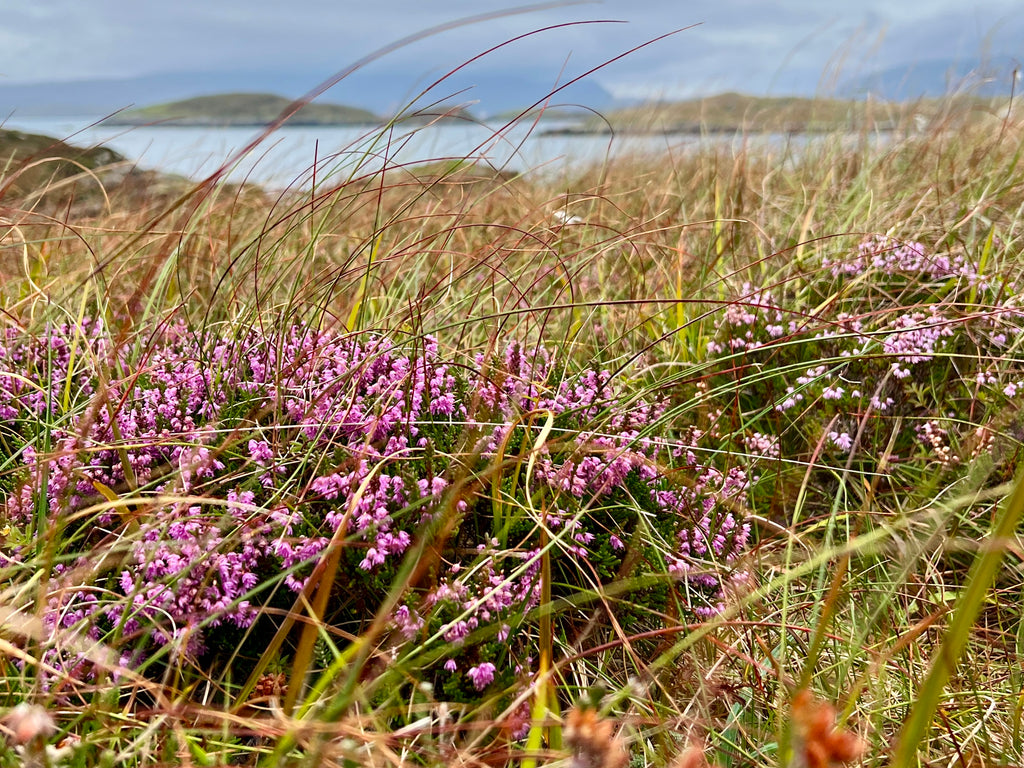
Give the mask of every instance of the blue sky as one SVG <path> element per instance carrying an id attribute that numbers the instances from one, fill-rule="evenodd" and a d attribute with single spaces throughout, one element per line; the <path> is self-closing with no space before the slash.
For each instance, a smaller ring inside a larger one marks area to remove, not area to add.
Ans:
<path id="1" fill-rule="evenodd" d="M 595 23 L 549 31 L 511 46 L 476 65 L 487 69 L 524 71 L 554 81 L 564 72 L 576 74 L 672 29 L 698 25 L 639 51 L 596 74 L 595 79 L 616 96 L 630 98 L 658 96 L 679 97 L 731 89 L 762 93 L 827 92 L 835 78 L 936 58 L 967 58 L 986 53 L 1024 57 L 1024 17 L 1019 0 L 968 3 L 949 0 L 692 0 L 609 0 L 599 3 L 562 4 L 450 29 L 390 54 L 372 66 L 409 74 L 411 80 L 443 71 L 497 43 L 545 26 L 580 21 L 622 20 L 623 24 Z M 485 0 L 175 0 L 0 0 L 0 84 L 135 76 L 162 72 L 289 69 L 324 78 L 381 46 L 444 22 L 516 6 Z"/>

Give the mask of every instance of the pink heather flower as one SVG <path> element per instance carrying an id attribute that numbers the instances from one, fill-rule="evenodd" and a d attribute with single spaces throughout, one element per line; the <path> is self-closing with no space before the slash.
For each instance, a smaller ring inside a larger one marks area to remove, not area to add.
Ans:
<path id="1" fill-rule="evenodd" d="M 852 437 L 845 431 L 840 433 L 832 430 L 829 434 L 829 438 L 832 443 L 843 452 L 849 452 L 852 447 Z"/>
<path id="2" fill-rule="evenodd" d="M 494 679 L 494 675 L 496 668 L 494 664 L 489 662 L 485 662 L 477 666 L 470 668 L 467 675 L 473 683 L 475 688 L 480 691 L 487 687 Z"/>
<path id="3" fill-rule="evenodd" d="M 825 399 L 840 400 L 844 392 L 844 388 L 838 385 L 834 385 L 824 389 L 821 396 Z"/>
<path id="4" fill-rule="evenodd" d="M 457 664 L 454 659 L 448 659 L 444 665 L 444 669 L 450 672 L 453 672 L 457 670 Z"/>
<path id="5" fill-rule="evenodd" d="M 466 636 L 470 633 L 471 629 L 465 620 L 460 620 L 453 623 L 444 634 L 446 641 L 459 645 L 463 642 Z"/>
<path id="6" fill-rule="evenodd" d="M 881 411 L 885 411 L 894 404 L 893 398 L 887 397 L 884 401 L 880 400 L 877 396 L 873 396 L 870 401 L 873 408 Z"/>
<path id="7" fill-rule="evenodd" d="M 248 443 L 248 447 L 251 458 L 258 464 L 265 466 L 271 464 L 274 460 L 274 456 L 272 448 L 267 442 L 251 439 Z"/>
<path id="8" fill-rule="evenodd" d="M 750 453 L 756 456 L 761 456 L 769 458 L 778 458 L 780 454 L 779 442 L 778 438 L 765 435 L 759 432 L 754 432 L 753 434 L 744 438 L 744 446 Z"/>
<path id="9" fill-rule="evenodd" d="M 406 640 L 410 640 L 415 637 L 424 624 L 424 620 L 409 609 L 407 605 L 403 605 L 398 608 L 392 621 L 393 625 L 398 629 Z"/>
<path id="10" fill-rule="evenodd" d="M 385 557 L 384 553 L 379 551 L 374 547 L 370 547 L 367 551 L 367 553 L 363 560 L 358 564 L 360 568 L 367 571 L 371 570 L 376 566 L 383 564 L 385 561 Z"/>
<path id="11" fill-rule="evenodd" d="M 28 445 L 20 454 L 30 479 L 10 493 L 3 509 L 12 520 L 26 521 L 40 505 L 74 511 L 95 494 L 95 481 L 114 487 L 126 482 L 123 458 L 112 446 L 118 430 L 136 480 L 169 497 L 204 481 L 199 490 L 228 504 L 170 504 L 141 520 L 142 532 L 119 573 L 111 573 L 105 586 L 124 593 L 123 605 L 106 608 L 90 593 L 78 592 L 51 606 L 48 621 L 68 628 L 121 623 L 125 632 L 149 637 L 150 646 L 179 641 L 193 656 L 221 623 L 248 628 L 260 612 L 253 592 L 267 567 L 285 571 L 288 589 L 303 590 L 312 566 L 340 525 L 365 555 L 357 569 L 369 572 L 409 551 L 419 516 L 435 514 L 453 478 L 444 451 L 437 451 L 430 470 L 416 462 L 434 438 L 428 424 L 470 424 L 482 430 L 481 450 L 494 452 L 525 410 L 548 409 L 565 421 L 565 439 L 541 454 L 536 481 L 566 492 L 566 509 L 578 510 L 622 489 L 630 477 L 650 486 L 650 498 L 664 514 L 678 518 L 684 530 L 671 563 L 682 574 L 701 553 L 731 559 L 745 547 L 749 526 L 715 511 L 714 498 L 742 500 L 752 479 L 735 468 L 726 474 L 703 464 L 692 450 L 681 453 L 698 485 L 667 492 L 661 453 L 669 446 L 641 436 L 667 406 L 626 399 L 608 371 L 593 369 L 572 377 L 544 349 L 513 344 L 474 375 L 439 363 L 437 341 L 425 340 L 423 356 L 404 355 L 385 339 L 343 336 L 298 326 L 270 334 L 244 331 L 231 341 L 195 335 L 182 325 L 146 348 L 139 372 L 124 358 L 131 385 L 112 381 L 109 392 L 122 406 L 115 415 L 104 409 L 54 432 L 52 458 L 41 457 Z M 443 601 L 457 605 L 466 617 L 443 628 L 445 639 L 459 645 L 480 625 L 498 628 L 497 640 L 507 639 L 512 616 L 537 604 L 541 591 L 535 541 L 514 554 L 478 538 L 486 564 L 469 559 L 451 564 L 450 579 L 425 598 L 427 607 Z M 41 356 L 26 345 L 0 344 L 0 419 L 34 417 L 55 407 L 49 394 L 26 390 L 4 371 L 53 369 L 55 382 L 74 376 L 70 389 L 87 401 L 96 391 L 88 365 L 72 366 L 70 338 L 91 347 L 80 359 L 106 361 L 116 354 L 97 323 L 84 329 L 64 329 L 40 340 Z M 219 411 L 237 395 L 272 408 L 280 425 L 308 443 L 296 455 L 328 455 L 305 489 L 279 495 L 295 500 L 293 507 L 272 507 L 282 484 L 303 482 L 285 470 L 297 462 L 289 445 L 265 440 L 259 427 L 239 427 L 237 444 L 224 445 Z M 769 295 L 745 286 L 746 298 L 728 309 L 720 341 L 750 349 L 785 334 L 787 319 Z M 890 327 L 894 355 L 925 356 L 933 352 L 927 316 L 913 326 Z M 550 523 L 564 525 L 570 550 L 584 558 L 596 532 L 593 523 L 561 509 Z M 391 626 L 407 638 L 416 637 L 425 620 L 407 606 L 397 608 Z M 495 664 L 482 663 L 467 674 L 479 690 L 494 682 Z M 821 366 L 808 370 L 807 397 L 831 381 Z M 754 455 L 778 454 L 777 440 L 754 434 Z M 517 557 L 534 563 L 513 579 L 504 563 Z M 611 549 L 624 551 L 630 528 L 608 535 Z M 161 485 L 160 467 L 178 467 L 181 471 Z M 50 478 L 44 499 L 35 487 L 45 470 Z M 714 410 L 710 437 L 719 438 L 715 424 L 725 415 Z M 483 413 L 468 415 L 466 403 L 481 403 Z M 452 500 L 459 512 L 469 509 L 466 497 Z M 790 408 L 805 397 L 789 389 Z M 366 585 L 374 581 L 358 571 L 353 577 Z M 715 590 L 717 577 L 696 588 Z M 601 433 L 583 433 L 599 424 Z"/>
<path id="12" fill-rule="evenodd" d="M 962 277 L 970 284 L 984 284 L 977 270 L 961 254 L 929 254 L 921 243 L 912 241 L 903 241 L 883 235 L 875 235 L 861 242 L 856 257 L 844 260 L 823 259 L 823 265 L 831 268 L 832 276 L 859 274 L 869 269 L 874 269 L 885 275 L 925 276 L 934 279 L 943 279 L 951 277 Z"/>

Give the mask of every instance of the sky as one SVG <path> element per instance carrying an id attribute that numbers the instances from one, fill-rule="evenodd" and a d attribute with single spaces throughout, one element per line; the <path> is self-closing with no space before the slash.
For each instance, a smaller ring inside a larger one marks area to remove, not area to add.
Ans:
<path id="1" fill-rule="evenodd" d="M 782 0 L 606 0 L 602 2 L 562 3 L 466 24 L 435 33 L 389 53 L 367 67 L 407 73 L 411 81 L 444 71 L 495 45 L 548 26 L 574 24 L 530 35 L 473 64 L 489 71 L 522 71 L 555 82 L 574 76 L 660 36 L 682 30 L 630 54 L 591 76 L 618 98 L 684 97 L 730 90 L 769 94 L 828 93 L 838 80 L 881 69 L 938 58 L 962 59 L 990 53 L 1024 58 L 1024 14 L 1020 0 Z M 106 78 L 127 78 L 156 73 L 288 69 L 322 79 L 400 39 L 463 18 L 518 8 L 506 0 L 170 0 L 0 0 L 0 84 Z"/>

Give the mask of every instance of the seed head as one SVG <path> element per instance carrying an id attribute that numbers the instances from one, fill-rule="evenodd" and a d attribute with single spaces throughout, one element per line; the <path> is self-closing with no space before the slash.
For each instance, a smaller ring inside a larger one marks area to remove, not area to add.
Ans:
<path id="1" fill-rule="evenodd" d="M 13 743 L 17 745 L 25 745 L 38 739 L 46 739 L 55 732 L 56 727 L 52 718 L 44 708 L 38 705 L 22 702 L 13 709 L 3 718 L 3 722 L 6 726 L 11 736 Z"/>
<path id="2" fill-rule="evenodd" d="M 835 723 L 836 711 L 832 705 L 815 697 L 806 689 L 802 689 L 794 696 L 792 704 L 792 720 L 795 732 L 800 741 L 806 768 L 829 768 L 836 764 L 845 764 L 855 761 L 864 752 L 865 744 L 856 734 L 843 728 L 837 728 Z"/>
<path id="3" fill-rule="evenodd" d="M 628 756 L 621 740 L 614 735 L 614 725 L 612 721 L 600 717 L 595 709 L 574 707 L 567 715 L 564 734 L 566 742 L 573 751 L 571 768 L 624 768 L 628 763 Z"/>

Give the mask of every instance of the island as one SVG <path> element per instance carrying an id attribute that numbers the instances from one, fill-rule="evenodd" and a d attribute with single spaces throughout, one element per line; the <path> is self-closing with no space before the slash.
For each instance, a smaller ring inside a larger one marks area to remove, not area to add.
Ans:
<path id="1" fill-rule="evenodd" d="M 213 127 L 236 126 L 265 126 L 273 123 L 293 105 L 293 100 L 275 94 L 261 93 L 226 93 L 197 97 L 133 109 L 118 113 L 104 121 L 108 125 L 143 126 L 153 125 Z M 383 119 L 368 110 L 340 104 L 311 102 L 304 105 L 287 119 L 289 126 L 349 125 L 380 125 Z"/>
<path id="2" fill-rule="evenodd" d="M 943 122 L 972 120 L 982 115 L 1005 115 L 1008 102 L 1004 99 L 965 95 L 947 98 L 897 102 L 872 99 L 835 99 L 792 97 L 765 97 L 730 92 L 691 100 L 655 102 L 613 110 L 601 115 L 594 115 L 575 123 L 541 131 L 543 135 L 646 134 L 786 133 L 802 134 L 871 131 L 890 131 Z"/>

